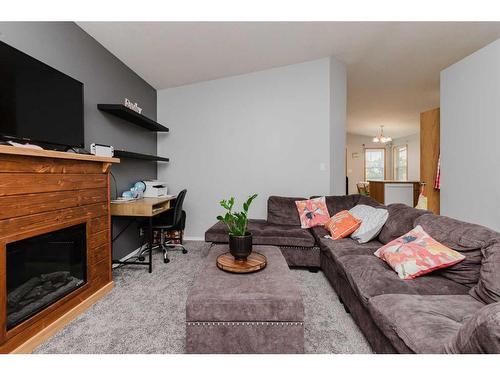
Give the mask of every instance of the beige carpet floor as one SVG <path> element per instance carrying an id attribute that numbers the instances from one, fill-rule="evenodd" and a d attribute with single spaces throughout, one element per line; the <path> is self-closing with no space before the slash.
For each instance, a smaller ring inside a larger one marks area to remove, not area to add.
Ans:
<path id="1" fill-rule="evenodd" d="M 122 267 L 114 270 L 115 287 L 111 293 L 97 303 L 45 343 L 39 346 L 34 352 L 39 354 L 58 353 L 183 353 L 185 336 L 185 303 L 189 287 L 209 248 L 204 242 L 188 242 L 186 246 L 190 253 L 170 252 L 171 263 L 163 264 L 160 252 L 154 255 L 154 271 L 150 275 L 145 267 L 131 266 Z M 301 288 L 305 309 L 305 336 L 307 353 L 371 353 L 371 349 L 360 331 L 350 316 L 344 310 L 331 286 L 322 272 L 312 273 L 306 270 L 293 270 L 292 272 Z"/>

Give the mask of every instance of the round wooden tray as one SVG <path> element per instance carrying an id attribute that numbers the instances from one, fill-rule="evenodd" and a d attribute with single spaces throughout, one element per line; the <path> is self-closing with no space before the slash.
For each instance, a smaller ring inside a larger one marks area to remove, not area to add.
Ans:
<path id="1" fill-rule="evenodd" d="M 228 252 L 218 256 L 216 263 L 218 268 L 224 271 L 232 273 L 237 273 L 242 274 L 255 272 L 259 271 L 265 268 L 267 264 L 267 258 L 263 255 L 257 252 L 252 252 L 248 257 L 246 261 L 237 260 Z"/>

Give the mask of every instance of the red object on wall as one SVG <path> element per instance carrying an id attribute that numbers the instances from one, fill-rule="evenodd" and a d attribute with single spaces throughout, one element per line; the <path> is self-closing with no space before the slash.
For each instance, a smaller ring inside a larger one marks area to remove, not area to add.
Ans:
<path id="1" fill-rule="evenodd" d="M 439 190 L 440 188 L 440 157 L 439 155 L 438 162 L 436 176 L 434 184 L 434 188 Z"/>

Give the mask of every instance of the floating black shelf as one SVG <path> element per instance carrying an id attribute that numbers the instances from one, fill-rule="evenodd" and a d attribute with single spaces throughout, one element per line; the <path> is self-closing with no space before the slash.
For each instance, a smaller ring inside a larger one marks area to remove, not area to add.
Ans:
<path id="1" fill-rule="evenodd" d="M 114 150 L 114 155 L 115 157 L 128 158 L 144 160 L 152 161 L 169 162 L 169 158 L 152 155 L 145 154 L 132 152 L 123 150 Z"/>
<path id="2" fill-rule="evenodd" d="M 121 104 L 98 104 L 97 106 L 99 110 L 109 113 L 115 116 L 125 120 L 136 125 L 155 132 L 169 132 L 169 128 L 166 127 L 128 108 Z"/>

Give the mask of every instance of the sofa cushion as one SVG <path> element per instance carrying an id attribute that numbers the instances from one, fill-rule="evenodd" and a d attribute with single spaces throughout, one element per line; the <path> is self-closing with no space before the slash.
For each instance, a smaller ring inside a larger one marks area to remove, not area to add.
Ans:
<path id="1" fill-rule="evenodd" d="M 346 209 L 332 216 L 323 226 L 328 229 L 333 240 L 336 240 L 347 237 L 356 230 L 358 229 L 361 224 L 361 221 L 352 216 Z"/>
<path id="2" fill-rule="evenodd" d="M 389 216 L 378 237 L 379 241 L 386 244 L 403 235 L 411 230 L 415 227 L 414 223 L 416 218 L 422 215 L 431 213 L 429 211 L 421 210 L 399 203 L 391 204 L 386 207 L 388 211 Z"/>
<path id="3" fill-rule="evenodd" d="M 379 203 L 372 198 L 357 194 L 353 195 L 341 196 L 325 196 L 326 204 L 330 215 L 332 216 L 341 211 L 345 210 L 349 210 L 358 204 L 358 203 L 374 207 L 385 207 Z M 325 235 L 329 235 L 329 232 L 323 227 L 315 227 L 310 229 L 318 243 Z M 313 196 L 310 198 L 315 198 L 318 196 Z"/>
<path id="4" fill-rule="evenodd" d="M 297 226 L 280 225 L 270 224 L 264 220 L 250 219 L 248 223 L 248 230 L 253 236 L 252 240 L 253 244 L 258 245 L 290 246 L 303 247 L 314 247 L 315 240 L 311 233 L 306 229 L 302 229 Z M 222 222 L 218 222 L 205 233 L 205 241 L 219 243 L 228 243 L 228 230 L 226 225 Z"/>
<path id="5" fill-rule="evenodd" d="M 301 224 L 295 201 L 307 199 L 302 197 L 292 197 L 270 196 L 267 203 L 267 222 L 271 224 L 284 225 L 293 225 L 300 226 Z"/>
<path id="6" fill-rule="evenodd" d="M 365 205 L 357 205 L 348 211 L 353 216 L 362 221 L 361 226 L 350 236 L 360 243 L 366 243 L 377 237 L 388 217 L 388 211 L 384 208 L 376 208 Z"/>
<path id="7" fill-rule="evenodd" d="M 329 236 L 330 234 L 326 228 L 322 226 L 318 227 L 309 228 L 311 233 L 314 237 L 317 243 L 319 244 L 321 239 L 323 239 L 325 236 Z"/>
<path id="8" fill-rule="evenodd" d="M 372 255 L 376 250 L 382 246 L 381 242 L 375 241 L 371 241 L 367 243 L 361 244 L 354 240 L 350 238 L 345 238 L 337 240 L 334 240 L 326 238 L 322 238 L 320 241 L 320 246 L 327 256 L 333 259 L 337 259 L 343 256 L 348 255 Z"/>
<path id="9" fill-rule="evenodd" d="M 371 316 L 382 331 L 392 342 L 396 337 L 404 341 L 406 345 L 416 353 L 442 353 L 446 345 L 459 331 L 463 323 L 469 319 L 485 305 L 467 295 L 419 295 L 387 294 L 374 297 L 369 301 L 368 306 Z"/>
<path id="10" fill-rule="evenodd" d="M 369 298 L 379 295 L 388 294 L 434 295 L 468 294 L 469 288 L 446 278 L 433 274 L 426 275 L 412 280 L 401 280 L 395 272 L 383 261 L 373 255 L 345 255 L 336 259 L 337 264 L 339 265 L 354 290 L 361 300 L 363 304 L 367 303 Z"/>
<path id="11" fill-rule="evenodd" d="M 348 210 L 355 206 L 359 202 L 360 195 L 348 195 L 344 196 L 325 196 L 325 201 L 329 212 L 331 216 L 332 216 L 339 212 L 344 210 Z M 310 199 L 319 197 L 317 196 L 313 196 Z"/>
<path id="12" fill-rule="evenodd" d="M 359 195 L 359 198 L 357 204 L 361 204 L 369 206 L 376 208 L 386 208 L 386 206 L 380 203 L 373 198 L 363 195 Z"/>
<path id="13" fill-rule="evenodd" d="M 357 194 L 351 194 L 353 195 L 333 196 L 325 196 L 326 204 L 329 212 L 332 216 L 337 213 L 344 210 L 349 210 L 358 204 L 362 204 L 378 208 L 381 207 L 386 207 L 374 199 L 368 196 Z M 316 198 L 320 196 L 312 196 L 309 198 Z"/>
<path id="14" fill-rule="evenodd" d="M 483 255 L 485 253 L 490 253 L 489 248 L 494 245 L 495 240 L 500 237 L 499 233 L 482 226 L 468 223 L 447 217 L 431 214 L 419 216 L 415 221 L 414 225 L 421 225 L 426 232 L 435 239 L 446 246 L 459 252 L 465 255 L 466 259 L 459 263 L 444 270 L 437 271 L 439 274 L 454 281 L 465 285 L 471 287 L 478 283 Z"/>
<path id="15" fill-rule="evenodd" d="M 388 263 L 398 274 L 401 279 L 413 279 L 417 277 L 455 264 L 465 259 L 464 255 L 445 246 L 435 240 L 431 237 L 418 225 L 409 232 L 385 245 L 376 251 L 374 255 Z"/>
<path id="16" fill-rule="evenodd" d="M 282 254 L 290 267 L 299 267 L 318 268 L 321 266 L 320 251 L 319 247 L 299 247 L 279 246 Z"/>
<path id="17" fill-rule="evenodd" d="M 483 307 L 478 311 L 467 321 L 461 327 L 453 339 L 449 341 L 445 348 L 445 353 L 462 354 L 477 354 L 481 353 L 494 354 L 500 353 L 500 302 L 496 303 L 490 304 Z"/>
<path id="18" fill-rule="evenodd" d="M 222 243 L 228 243 L 229 239 L 228 238 L 228 234 L 229 232 L 226 224 L 222 221 L 218 221 L 218 222 L 208 229 L 205 233 L 205 242 Z M 251 222 L 255 222 L 258 220 L 249 220 L 248 226 Z"/>
<path id="19" fill-rule="evenodd" d="M 299 200 L 295 201 L 296 206 L 299 217 L 300 218 L 301 228 L 308 229 L 314 227 L 323 225 L 330 219 L 330 215 L 327 208 L 325 201 L 325 197 L 316 198 L 305 200 Z"/>

